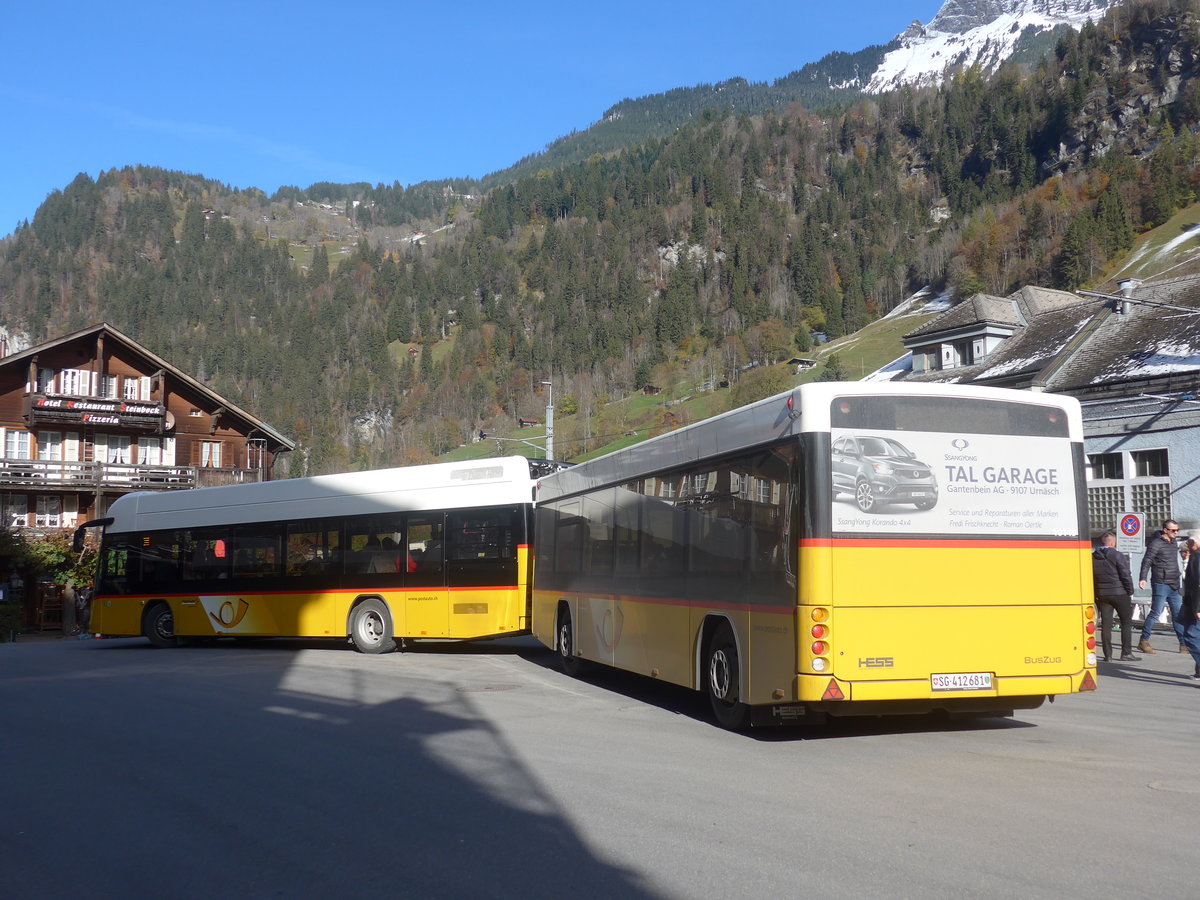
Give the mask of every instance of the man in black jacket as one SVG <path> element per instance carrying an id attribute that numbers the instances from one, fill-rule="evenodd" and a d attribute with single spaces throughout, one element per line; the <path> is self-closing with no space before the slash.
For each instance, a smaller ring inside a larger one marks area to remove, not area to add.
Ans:
<path id="1" fill-rule="evenodd" d="M 1132 654 L 1132 602 L 1133 582 L 1128 562 L 1124 554 L 1116 550 L 1117 539 L 1114 532 L 1109 531 L 1101 535 L 1092 555 L 1095 599 L 1101 615 L 1101 639 L 1104 661 L 1110 661 L 1112 653 L 1112 630 L 1114 609 L 1120 621 L 1122 653 L 1120 657 L 1121 661 L 1137 661 L 1141 658 Z"/>
<path id="2" fill-rule="evenodd" d="M 1165 605 L 1169 605 L 1174 629 L 1179 640 L 1179 652 L 1185 651 L 1183 630 L 1179 621 L 1179 615 L 1182 598 L 1180 591 L 1180 555 L 1175 542 L 1179 529 L 1178 523 L 1173 520 L 1166 520 L 1163 525 L 1162 531 L 1149 542 L 1142 560 L 1139 573 L 1139 587 L 1144 590 L 1149 573 L 1152 589 L 1151 608 L 1145 619 L 1138 647 L 1144 653 L 1156 653 L 1149 643 L 1153 625 L 1160 616 Z"/>

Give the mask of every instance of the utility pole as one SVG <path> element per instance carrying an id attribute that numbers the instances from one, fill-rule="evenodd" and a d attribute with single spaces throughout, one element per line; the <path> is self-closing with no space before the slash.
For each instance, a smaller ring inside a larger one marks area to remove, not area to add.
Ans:
<path id="1" fill-rule="evenodd" d="M 546 460 L 554 460 L 554 420 L 553 387 L 552 381 L 544 381 L 540 383 L 549 388 L 548 395 L 548 404 L 546 408 Z"/>

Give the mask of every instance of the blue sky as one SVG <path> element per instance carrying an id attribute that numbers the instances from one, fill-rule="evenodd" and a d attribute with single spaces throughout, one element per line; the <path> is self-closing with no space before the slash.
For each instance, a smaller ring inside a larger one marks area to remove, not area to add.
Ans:
<path id="1" fill-rule="evenodd" d="M 1 22 L 0 101 L 6 126 L 0 147 L 0 237 L 33 215 L 48 193 L 66 186 L 75 176 L 139 163 L 199 174 L 240 188 L 257 187 L 271 194 L 281 185 L 307 186 L 318 181 L 410 184 L 439 177 L 480 176 L 506 167 L 573 129 L 584 129 L 620 99 L 739 76 L 755 81 L 772 81 L 833 50 L 852 51 L 889 40 L 913 20 L 931 21 L 941 0 L 776 0 L 627 2 L 403 2 L 289 3 L 213 0 L 196 4 L 43 0 L 8 5 Z"/>

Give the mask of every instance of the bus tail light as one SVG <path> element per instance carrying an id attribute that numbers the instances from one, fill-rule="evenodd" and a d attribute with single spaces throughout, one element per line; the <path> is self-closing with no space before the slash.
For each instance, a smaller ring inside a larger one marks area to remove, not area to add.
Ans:
<path id="1" fill-rule="evenodd" d="M 817 624 L 812 627 L 811 632 L 812 637 L 819 640 L 826 638 L 829 632 L 828 627 L 822 624 Z"/>
<path id="2" fill-rule="evenodd" d="M 825 672 L 828 668 L 828 660 L 819 656 L 812 661 L 812 668 L 816 673 Z"/>
<path id="3" fill-rule="evenodd" d="M 1094 650 L 1096 646 L 1096 641 L 1094 637 L 1088 637 L 1086 645 L 1089 650 Z"/>
<path id="4" fill-rule="evenodd" d="M 1085 630 L 1088 635 L 1092 635 L 1096 632 L 1096 627 L 1095 622 L 1089 621 L 1086 626 Z"/>
<path id="5" fill-rule="evenodd" d="M 826 643 L 822 641 L 816 641 L 811 645 L 812 653 L 816 656 L 823 656 L 828 650 Z"/>

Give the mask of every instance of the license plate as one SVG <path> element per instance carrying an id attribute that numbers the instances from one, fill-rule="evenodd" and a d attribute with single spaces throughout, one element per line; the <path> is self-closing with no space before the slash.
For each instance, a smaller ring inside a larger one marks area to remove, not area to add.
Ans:
<path id="1" fill-rule="evenodd" d="M 992 673 L 969 673 L 931 674 L 931 690 L 936 691 L 976 691 L 992 689 Z"/>
<path id="2" fill-rule="evenodd" d="M 928 491 L 923 491 L 917 490 L 919 491 L 912 491 L 912 496 L 923 497 L 928 495 Z"/>

